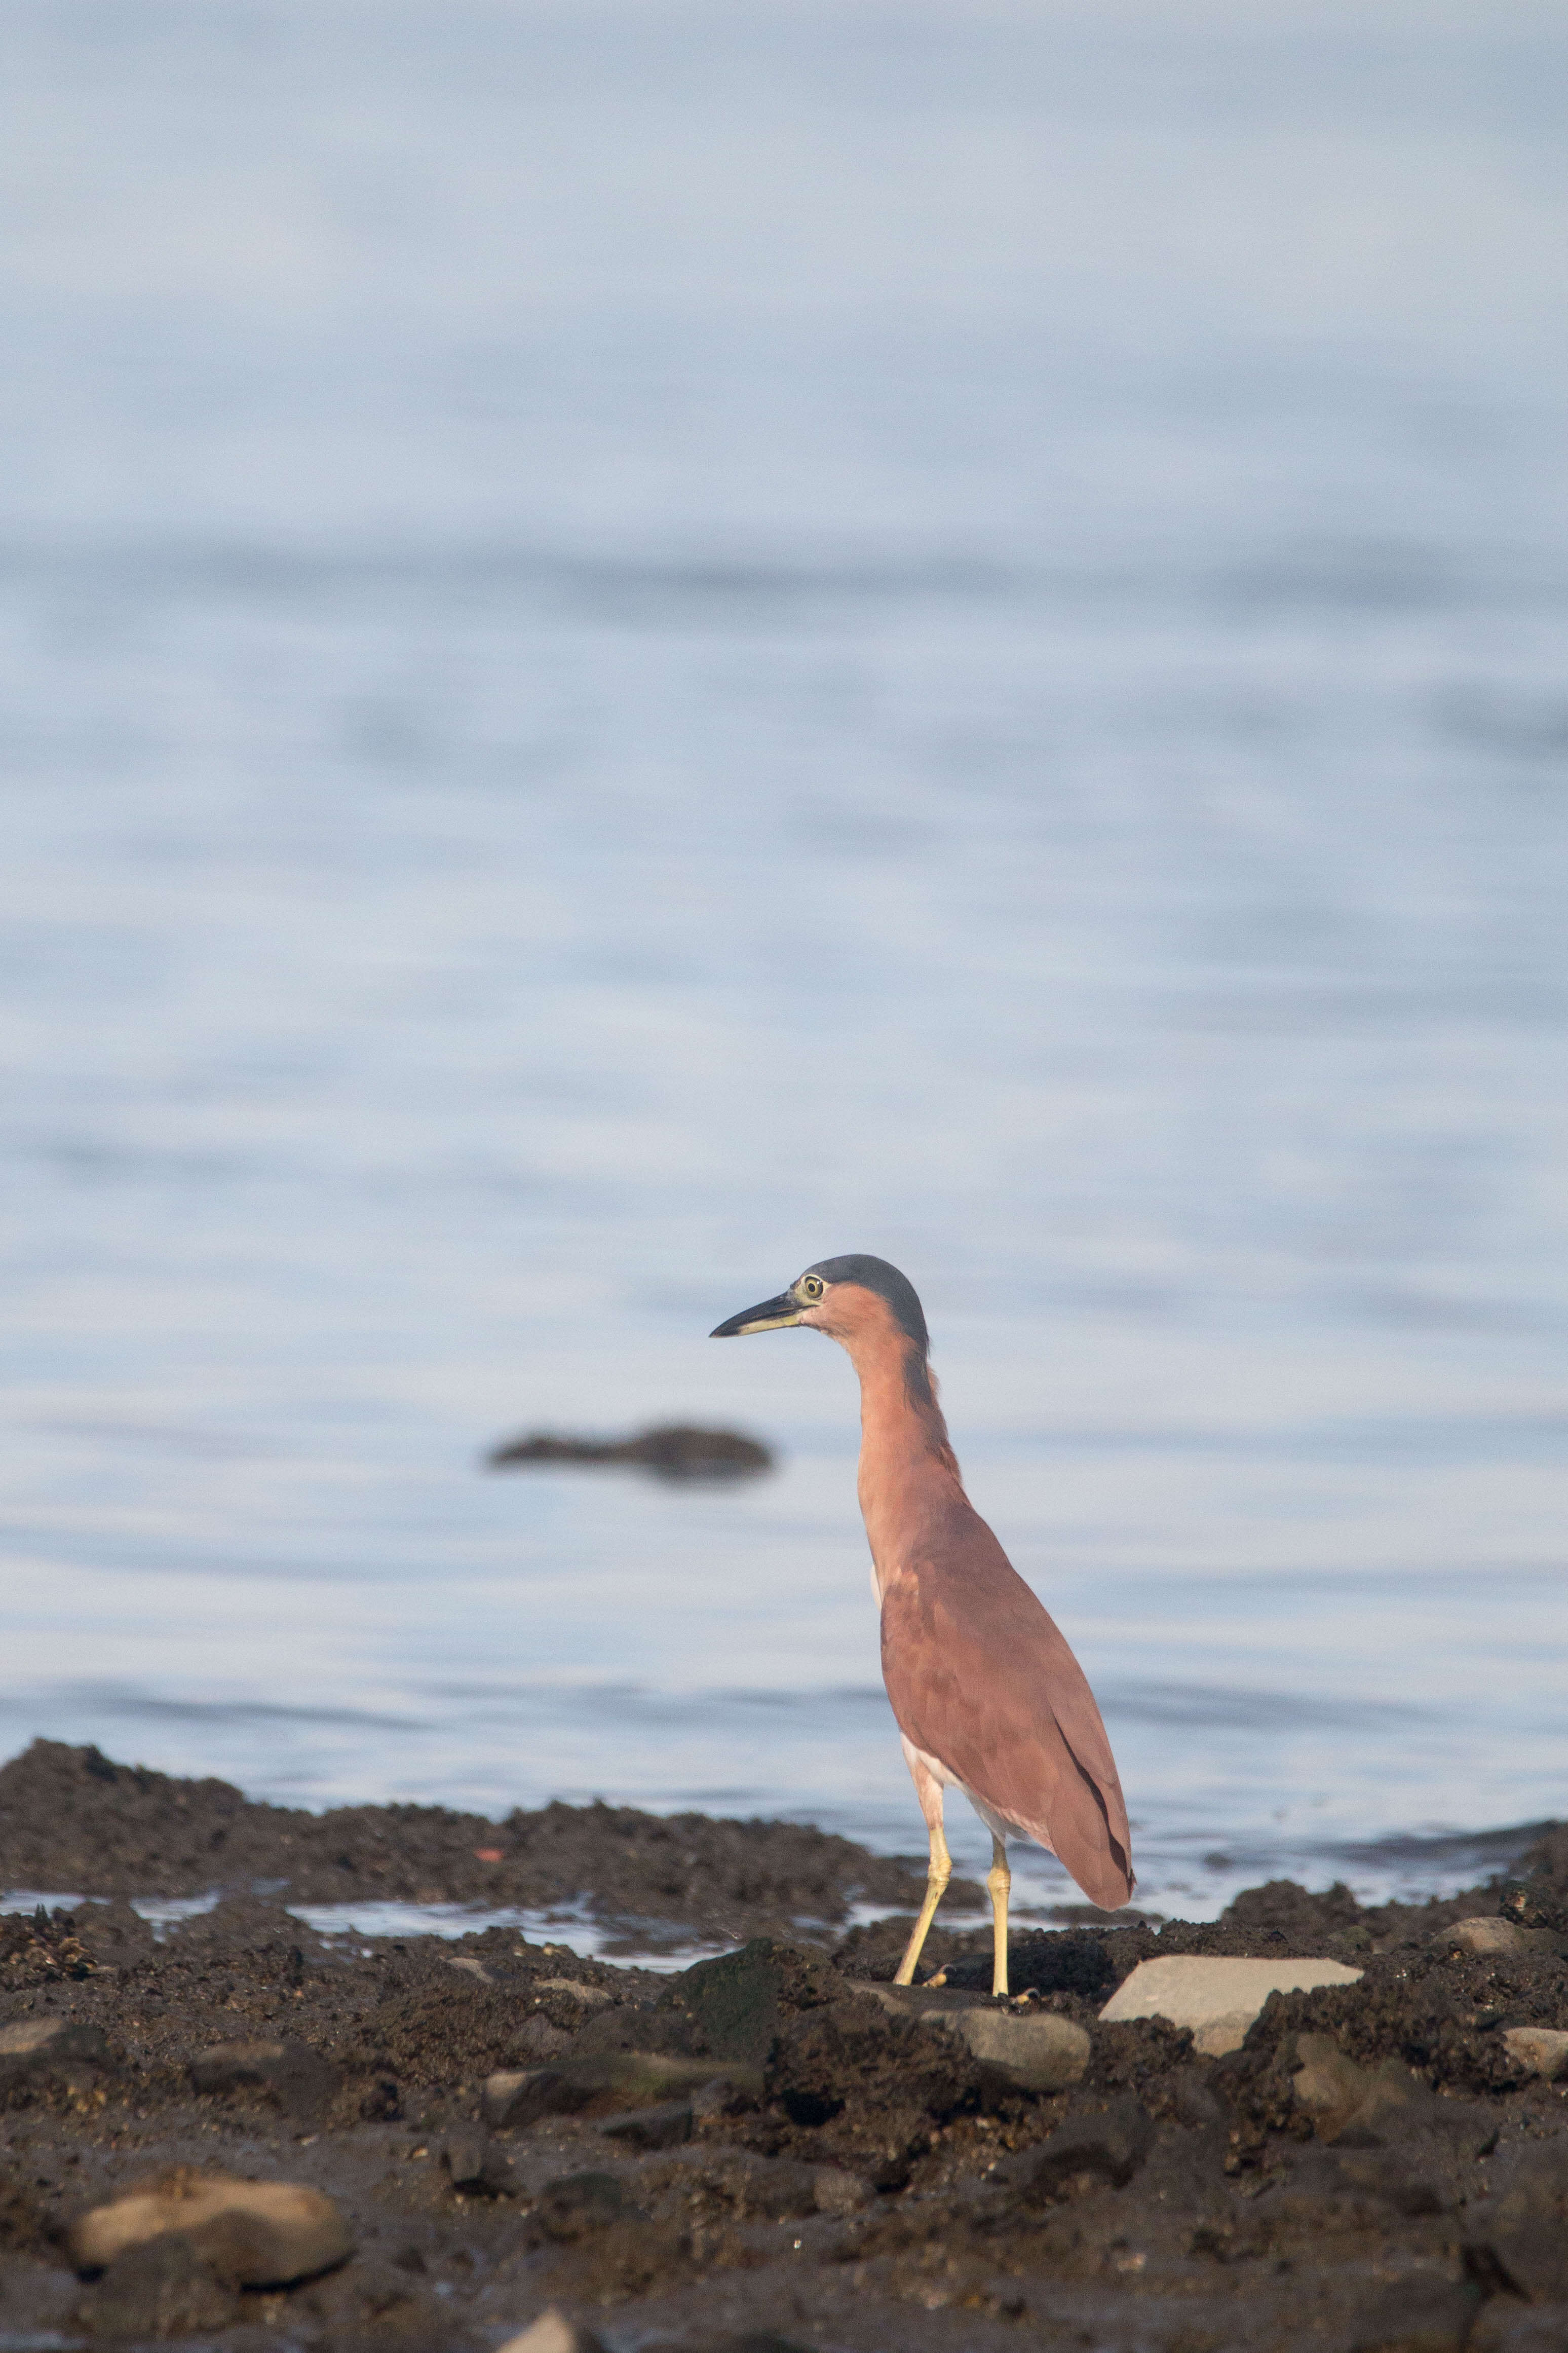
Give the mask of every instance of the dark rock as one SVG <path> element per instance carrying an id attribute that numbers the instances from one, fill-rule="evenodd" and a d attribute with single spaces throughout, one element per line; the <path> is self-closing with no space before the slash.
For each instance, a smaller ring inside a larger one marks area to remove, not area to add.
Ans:
<path id="1" fill-rule="evenodd" d="M 1183 2066 L 1167 2078 L 1163 2103 L 1164 2112 L 1174 2121 L 1191 2129 L 1206 2129 L 1222 2124 L 1226 2111 L 1204 2070 L 1195 2065 Z"/>
<path id="2" fill-rule="evenodd" d="M 491 2147 L 485 2125 L 454 2125 L 442 2145 L 442 2164 L 455 2189 L 494 2199 L 516 2187 L 511 2167 Z"/>
<path id="3" fill-rule="evenodd" d="M 491 1469 L 543 1465 L 632 1465 L 670 1481 L 726 1480 L 759 1475 L 773 1468 L 774 1454 L 759 1441 L 736 1432 L 683 1425 L 658 1426 L 621 1440 L 591 1440 L 536 1432 L 500 1444 L 485 1458 Z"/>
<path id="4" fill-rule="evenodd" d="M 1385 2291 L 1358 2314 L 1346 2353 L 1463 2353 L 1482 2298 L 1478 2289 L 1468 2284 L 1453 2285 L 1413 2279 Z"/>
<path id="5" fill-rule="evenodd" d="M 0 2158 L 0 2253 L 31 2253 L 42 2251 L 49 2241 L 48 2214 L 29 2179 Z"/>
<path id="6" fill-rule="evenodd" d="M 81 2298 L 79 2309 L 81 2322 L 95 2337 L 167 2338 L 226 2328 L 240 2316 L 240 2301 L 186 2236 L 170 2232 L 121 2253 Z"/>
<path id="7" fill-rule="evenodd" d="M 1336 2179 L 1353 2191 L 1378 2199 L 1404 2216 L 1414 2218 L 1450 2211 L 1458 2201 L 1452 2189 L 1446 2184 L 1441 2168 L 1422 2168 L 1418 2155 L 1415 2161 L 1398 2149 L 1358 2150 L 1336 2150 L 1331 2161 Z"/>
<path id="8" fill-rule="evenodd" d="M 156 1948 L 153 1926 L 121 1896 L 106 1904 L 84 1905 L 76 1915 L 76 1933 L 82 1946 L 97 1965 L 121 1968 L 144 1958 Z"/>
<path id="9" fill-rule="evenodd" d="M 716 2124 L 755 2109 L 759 2104 L 759 2094 L 749 2084 L 739 2085 L 728 2074 L 717 2074 L 693 2093 L 690 2103 L 695 2125 Z"/>
<path id="10" fill-rule="evenodd" d="M 337 2071 L 310 2046 L 298 2040 L 241 2042 L 216 2046 L 198 2054 L 191 2063 L 192 2085 L 198 2094 L 219 2094 L 244 2088 L 262 2088 L 270 2093 L 288 2114 L 304 2121 L 317 2121 L 324 2113 L 338 2085 Z"/>
<path id="11" fill-rule="evenodd" d="M 210 1911 L 194 1914 L 174 1925 L 172 1933 L 181 1945 L 201 1947 L 242 1945 L 266 1950 L 299 1951 L 302 1962 L 304 1947 L 319 1949 L 320 1941 L 303 1922 L 290 1914 L 281 1903 L 247 1892 L 225 1895 Z"/>
<path id="12" fill-rule="evenodd" d="M 545 2064 L 574 2046 L 574 2037 L 572 2032 L 556 2025 L 541 2013 L 528 2020 L 518 2031 L 510 2055 L 525 2065 Z"/>
<path id="13" fill-rule="evenodd" d="M 1154 2140 L 1154 2126 L 1140 2102 L 1125 2096 L 1100 2113 L 1071 2119 L 1039 2147 L 1005 2160 L 994 2169 L 992 2179 L 1015 2183 L 1027 2201 L 1044 2203 L 1069 2193 L 1074 2187 L 1089 2180 L 1123 2188 L 1143 2166 Z"/>
<path id="14" fill-rule="evenodd" d="M 546 2237 L 560 2243 L 572 2243 L 587 2234 L 636 2216 L 638 2211 L 627 2200 L 619 2179 L 603 2171 L 587 2170 L 559 2177 L 547 2182 L 535 2203 L 532 2217 Z"/>
<path id="15" fill-rule="evenodd" d="M 1274 1931 L 1289 1943 L 1307 1942 L 1331 1936 L 1361 1923 L 1362 1906 L 1349 1888 L 1338 1881 L 1325 1893 L 1314 1894 L 1290 1880 L 1279 1880 L 1242 1892 L 1221 1916 L 1221 1926 L 1234 1926 L 1259 1940 Z"/>
<path id="16" fill-rule="evenodd" d="M 1408 2147 L 1423 2139 L 1445 2143 L 1467 2156 L 1480 2156 L 1496 2141 L 1497 2115 L 1478 2103 L 1438 2098 L 1408 2067 L 1391 2058 L 1367 2069 L 1350 2059 L 1330 2035 L 1302 2034 L 1295 2037 L 1295 2054 L 1300 2063 L 1290 2081 L 1297 2106 L 1312 2119 L 1319 2139 L 1346 2148 Z"/>
<path id="17" fill-rule="evenodd" d="M 706 2337 L 700 2340 L 669 2341 L 661 2339 L 647 2347 L 647 2353 L 813 2353 L 813 2349 L 795 2338 L 786 2338 L 770 2330 L 764 2329 L 714 2338 Z M 509 2348 L 503 2348 L 500 2353 L 509 2353 Z M 514 2353 L 523 2353 L 520 2347 Z"/>
<path id="18" fill-rule="evenodd" d="M 389 2260 L 374 2251 L 357 2261 L 343 2285 L 342 2313 L 353 2312 L 355 2321 L 378 2323 L 378 2337 L 388 2323 L 394 2324 L 400 2336 L 420 2328 L 426 2332 L 421 2341 L 429 2343 L 440 2327 L 430 2299 L 406 2262 L 396 2258 Z M 273 2353 L 273 2344 L 255 2348 L 255 2353 Z M 233 2353 L 253 2353 L 249 2346 L 234 2347 Z"/>
<path id="19" fill-rule="evenodd" d="M 1331 2035 L 1305 2033 L 1296 2037 L 1294 2053 L 1297 2064 L 1291 2082 L 1296 2107 L 1310 2117 L 1320 2138 L 1331 2142 L 1372 2096 L 1375 2080 L 1372 2073 L 1351 2059 Z M 1394 2067 L 1394 2088 L 1414 2089 L 1408 2070 Z"/>
<path id="20" fill-rule="evenodd" d="M 651 2150 L 672 2147 L 690 2139 L 693 2123 L 690 2102 L 672 2101 L 605 2118 L 598 2128 L 605 2136 L 619 2140 L 632 2147 Z"/>
<path id="21" fill-rule="evenodd" d="M 23 2078 L 79 2070 L 100 2070 L 108 2065 L 110 2054 L 105 2037 L 98 2029 L 53 2015 L 34 2015 L 0 2026 L 0 2087 Z"/>
<path id="22" fill-rule="evenodd" d="M 693 1966 L 673 1980 L 659 2006 L 689 2019 L 711 2056 L 766 2066 L 785 2021 L 844 1997 L 845 1986 L 822 1952 L 769 1937 L 756 1937 L 738 1950 Z"/>
<path id="23" fill-rule="evenodd" d="M 1409 2151 L 1429 2145 L 1450 2147 L 1457 2155 L 1472 2158 L 1487 2155 L 1497 2142 L 1500 2122 L 1496 2113 L 1479 2103 L 1441 2099 L 1421 2085 L 1402 2084 L 1391 2071 L 1388 2077 L 1374 2081 L 1373 2091 L 1334 2136 L 1336 2145 L 1346 2149 L 1395 2148 Z"/>
<path id="24" fill-rule="evenodd" d="M 490 2151 L 489 2135 L 479 2125 L 461 2125 L 447 2132 L 441 2149 L 441 2162 L 456 2189 L 481 2183 Z"/>
<path id="25" fill-rule="evenodd" d="M 1522 2308 L 1512 2296 L 1496 2296 L 1484 2306 L 1467 2341 L 1466 2353 L 1563 2353 L 1568 2347 L 1568 2304 Z"/>
<path id="26" fill-rule="evenodd" d="M 482 2094 L 486 2121 L 495 2130 L 524 2127 L 548 2114 L 568 2112 L 574 2104 L 574 2090 L 559 2072 L 549 2068 L 498 2071 L 487 2078 Z"/>
<path id="27" fill-rule="evenodd" d="M 485 2121 L 494 2129 L 515 2128 L 552 2114 L 590 2114 L 649 2106 L 679 2098 L 689 2110 L 691 2096 L 713 2081 L 713 2063 L 642 2052 L 623 2052 L 580 2059 L 574 2052 L 554 2067 L 494 2073 L 484 2083 Z M 738 2086 L 757 2093 L 763 2088 L 760 2073 L 735 2065 L 729 2071 Z"/>
<path id="28" fill-rule="evenodd" d="M 1507 2291 L 1533 2304 L 1568 2301 L 1568 2135 L 1542 2143 L 1525 2144 L 1500 2183 L 1493 2200 L 1472 2209 L 1473 2224 L 1465 2244 L 1466 2269 L 1482 2286 Z"/>
<path id="29" fill-rule="evenodd" d="M 621 2052 L 653 2053 L 674 2058 L 700 2056 L 708 2050 L 705 2039 L 691 2019 L 683 2012 L 662 2002 L 657 2007 L 626 2005 L 605 2010 L 578 2025 L 568 2043 L 573 2055 L 583 2058 Z M 546 2052 L 547 2061 L 556 2055 Z"/>
<path id="30" fill-rule="evenodd" d="M 812 2353 L 812 2349 L 795 2338 L 787 2338 L 773 2331 L 750 2331 L 721 2339 L 715 2347 L 705 2348 L 705 2353 Z"/>
<path id="31" fill-rule="evenodd" d="M 1394 2213 L 1414 2218 L 1451 2211 L 1458 2202 L 1451 2164 L 1444 2162 L 1445 2153 L 1428 2149 L 1413 2156 L 1394 2149 L 1344 2150 L 1310 2147 L 1292 2156 L 1287 2172 L 1292 2200 L 1307 2203 L 1315 2199 L 1363 2208 L 1370 2200 L 1387 2207 Z"/>

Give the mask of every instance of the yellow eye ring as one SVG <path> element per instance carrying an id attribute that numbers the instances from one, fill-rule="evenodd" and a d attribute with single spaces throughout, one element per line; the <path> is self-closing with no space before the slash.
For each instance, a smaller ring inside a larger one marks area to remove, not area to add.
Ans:
<path id="1" fill-rule="evenodd" d="M 802 1294 L 806 1299 L 815 1301 L 823 1295 L 825 1286 L 821 1278 L 814 1274 L 802 1277 L 799 1287 Z"/>

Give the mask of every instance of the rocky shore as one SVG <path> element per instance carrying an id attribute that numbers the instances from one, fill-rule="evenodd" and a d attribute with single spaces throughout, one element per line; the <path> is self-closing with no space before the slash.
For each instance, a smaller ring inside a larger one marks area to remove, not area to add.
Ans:
<path id="1" fill-rule="evenodd" d="M 920 1883 L 907 1867 L 801 1828 L 553 1806 L 502 1822 L 412 1806 L 295 1814 L 42 1742 L 0 1771 L 0 1884 L 112 1899 L 0 1917 L 0 2352 L 181 2340 L 241 2353 L 313 2348 L 490 2353 L 535 2329 L 528 2353 L 949 2353 L 1066 2346 L 1155 2353 L 1547 2353 L 1568 2347 L 1568 1831 L 1545 1831 L 1511 1879 L 1439 1905 L 1373 1907 L 1280 1883 L 1247 1893 L 1217 1924 L 1092 1925 L 1015 1937 L 1015 2000 L 992 2002 L 984 1936 L 934 1931 L 927 1989 L 890 1988 L 903 1923 L 846 1928 L 853 1905 L 910 1905 Z M 494 1928 L 461 1938 L 316 1935 L 286 1906 L 366 1895 L 533 1907 L 578 1902 L 601 1926 L 740 1947 L 670 1975 Z M 218 1890 L 216 1907 L 156 1935 L 126 1900 Z"/>

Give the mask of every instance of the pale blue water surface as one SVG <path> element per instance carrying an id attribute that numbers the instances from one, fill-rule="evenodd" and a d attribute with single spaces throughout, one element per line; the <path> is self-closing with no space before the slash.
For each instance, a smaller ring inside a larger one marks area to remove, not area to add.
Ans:
<path id="1" fill-rule="evenodd" d="M 1270 1873 L 1405 1891 L 1464 1883 L 1493 1852 L 1458 1836 L 1564 1811 L 1568 1426 L 1568 504 L 1563 487 L 1566 26 L 1546 6 L 1158 5 L 528 5 L 528 0 L 24 0 L 5 18 L 0 157 L 0 1121 L 5 1425 L 0 1749 L 43 1733 L 294 1802 L 418 1798 L 500 1810 L 555 1795 L 804 1817 L 908 1852 L 921 1831 L 884 1698 L 854 1491 L 856 1397 L 845 1360 L 805 1334 L 710 1346 L 709 1326 L 829 1251 L 879 1250 L 917 1282 L 971 1492 L 1080 1651 L 1121 1759 L 1148 1902 L 1197 1915 Z M 679 1416 L 738 1421 L 783 1449 L 775 1479 L 709 1493 L 611 1476 L 482 1476 L 483 1446 L 533 1424 L 613 1430 Z M 955 1801 L 962 1862 L 986 1848 Z"/>

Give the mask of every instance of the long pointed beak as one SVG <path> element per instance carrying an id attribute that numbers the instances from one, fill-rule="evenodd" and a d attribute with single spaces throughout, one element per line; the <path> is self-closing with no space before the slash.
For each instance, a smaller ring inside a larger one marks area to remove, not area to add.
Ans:
<path id="1" fill-rule="evenodd" d="M 802 1311 L 794 1295 L 786 1292 L 732 1316 L 717 1326 L 709 1336 L 715 1337 L 737 1336 L 788 1327 L 800 1323 Z"/>

